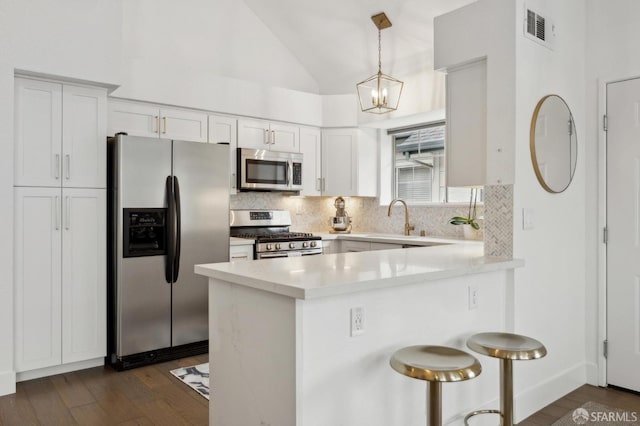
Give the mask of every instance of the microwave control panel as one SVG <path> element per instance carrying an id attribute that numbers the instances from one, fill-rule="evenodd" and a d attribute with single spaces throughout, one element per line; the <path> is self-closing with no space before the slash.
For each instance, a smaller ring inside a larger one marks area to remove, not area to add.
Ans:
<path id="1" fill-rule="evenodd" d="M 294 162 L 292 165 L 293 169 L 293 180 L 292 184 L 295 185 L 302 185 L 302 165 L 303 164 Z"/>

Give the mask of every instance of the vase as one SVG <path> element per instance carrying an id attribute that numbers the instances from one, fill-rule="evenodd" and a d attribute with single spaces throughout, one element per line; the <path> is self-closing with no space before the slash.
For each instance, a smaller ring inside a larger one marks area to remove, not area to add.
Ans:
<path id="1" fill-rule="evenodd" d="M 464 224 L 462 225 L 463 229 L 464 238 L 468 240 L 481 240 L 482 238 L 482 234 L 480 230 L 477 230 L 473 228 L 470 224 Z"/>

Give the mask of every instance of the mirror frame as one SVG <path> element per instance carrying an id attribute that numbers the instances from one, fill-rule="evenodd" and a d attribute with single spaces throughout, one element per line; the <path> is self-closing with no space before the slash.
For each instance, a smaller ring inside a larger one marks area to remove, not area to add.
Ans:
<path id="1" fill-rule="evenodd" d="M 571 111 L 571 110 L 566 102 L 561 96 L 554 94 L 550 94 L 541 98 L 538 102 L 533 113 L 530 128 L 530 152 L 533 168 L 537 179 L 542 187 L 549 193 L 558 194 L 564 192 L 570 185 L 573 180 L 577 166 L 577 132 L 575 126 L 575 120 Z M 572 127 L 576 141 L 576 148 L 575 153 L 576 159 L 575 166 L 571 169 L 570 178 L 566 185 L 562 189 L 558 190 L 553 189 L 546 183 L 538 166 L 535 143 L 535 132 L 539 113 L 545 101 L 552 97 L 557 97 L 566 107 L 572 121 Z"/>

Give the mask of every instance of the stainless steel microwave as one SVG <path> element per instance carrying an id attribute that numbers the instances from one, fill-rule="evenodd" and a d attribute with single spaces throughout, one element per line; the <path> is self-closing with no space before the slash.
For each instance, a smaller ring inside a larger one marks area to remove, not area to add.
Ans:
<path id="1" fill-rule="evenodd" d="M 242 191 L 300 191 L 302 188 L 302 178 L 303 154 L 299 153 L 282 152 L 254 149 L 238 148 L 237 167 L 238 189 Z"/>

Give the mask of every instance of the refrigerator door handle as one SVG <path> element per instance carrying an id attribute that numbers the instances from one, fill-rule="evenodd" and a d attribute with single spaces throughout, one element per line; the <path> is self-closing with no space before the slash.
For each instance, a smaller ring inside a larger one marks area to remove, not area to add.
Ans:
<path id="1" fill-rule="evenodd" d="M 175 218 L 175 248 L 173 264 L 173 283 L 177 282 L 179 273 L 179 269 L 181 249 L 181 211 L 180 192 L 180 188 L 178 178 L 174 176 L 174 196 Z"/>
<path id="2" fill-rule="evenodd" d="M 173 176 L 167 176 L 166 181 L 166 194 L 168 202 L 167 217 L 166 216 L 167 224 L 166 222 L 167 232 L 167 256 L 165 264 L 165 279 L 167 283 L 172 283 L 173 273 L 172 269 L 175 255 L 174 250 L 175 235 L 174 226 L 175 221 L 174 216 L 175 211 L 173 189 Z"/>

